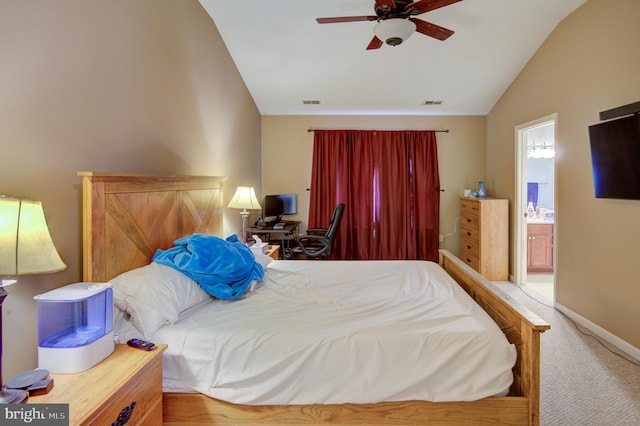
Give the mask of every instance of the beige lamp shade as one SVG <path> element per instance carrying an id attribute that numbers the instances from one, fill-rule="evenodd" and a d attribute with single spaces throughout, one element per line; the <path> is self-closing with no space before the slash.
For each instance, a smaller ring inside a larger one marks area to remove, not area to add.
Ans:
<path id="1" fill-rule="evenodd" d="M 255 192 L 253 187 L 239 186 L 236 191 L 233 197 L 227 206 L 229 208 L 256 210 L 262 208 L 258 201 L 256 197 Z"/>
<path id="2" fill-rule="evenodd" d="M 53 243 L 46 221 L 41 202 L 26 200 L 10 197 L 0 196 L 0 275 L 19 275 L 61 271 L 67 267 L 61 259 Z"/>

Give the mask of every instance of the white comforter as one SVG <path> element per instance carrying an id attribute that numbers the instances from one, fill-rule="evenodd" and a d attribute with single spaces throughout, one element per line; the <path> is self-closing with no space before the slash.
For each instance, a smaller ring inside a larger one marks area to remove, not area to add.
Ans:
<path id="1" fill-rule="evenodd" d="M 468 401 L 506 393 L 511 383 L 516 352 L 490 317 L 435 263 L 418 261 L 273 261 L 265 270 L 265 281 L 252 293 L 238 301 L 208 301 L 184 313 L 174 325 L 161 328 L 153 337 L 154 341 L 169 344 L 164 356 L 164 392 L 198 392 L 225 401 L 250 405 L 333 403 L 373 403 L 383 401 L 417 400 L 438 401 Z"/>

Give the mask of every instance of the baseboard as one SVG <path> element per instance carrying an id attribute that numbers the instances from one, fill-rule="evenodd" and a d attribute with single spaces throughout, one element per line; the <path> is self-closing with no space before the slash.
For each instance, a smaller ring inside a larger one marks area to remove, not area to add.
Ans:
<path id="1" fill-rule="evenodd" d="M 556 302 L 554 307 L 573 320 L 577 323 L 588 329 L 592 332 L 623 351 L 627 354 L 639 361 L 640 361 L 640 349 L 634 346 L 585 318 L 566 307 Z"/>

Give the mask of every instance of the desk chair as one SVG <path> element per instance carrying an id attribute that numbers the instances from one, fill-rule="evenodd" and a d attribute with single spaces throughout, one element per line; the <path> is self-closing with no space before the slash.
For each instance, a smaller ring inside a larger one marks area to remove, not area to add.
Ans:
<path id="1" fill-rule="evenodd" d="M 327 229 L 321 228 L 313 228 L 307 229 L 307 235 L 300 235 L 297 239 L 298 247 L 293 249 L 294 253 L 300 254 L 304 254 L 309 257 L 314 258 L 331 256 L 334 239 L 340 223 L 345 205 L 343 204 L 338 204 L 333 211 L 329 227 Z"/>

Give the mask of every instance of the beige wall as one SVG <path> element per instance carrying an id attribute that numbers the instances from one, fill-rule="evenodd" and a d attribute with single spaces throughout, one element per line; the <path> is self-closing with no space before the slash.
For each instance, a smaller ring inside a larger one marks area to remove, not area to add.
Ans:
<path id="1" fill-rule="evenodd" d="M 640 2 L 636 0 L 591 0 L 564 20 L 550 36 L 495 106 L 487 118 L 487 175 L 498 184 L 498 195 L 514 199 L 514 127 L 553 113 L 558 113 L 556 170 L 557 276 L 557 302 L 572 311 L 635 347 L 640 349 L 640 333 L 637 326 L 640 322 L 640 281 L 638 273 L 638 251 L 636 241 L 640 240 L 640 201 L 595 199 L 592 178 L 588 126 L 597 123 L 599 112 L 640 100 L 640 47 Z"/>
<path id="2" fill-rule="evenodd" d="M 98 1 L 74 0 L 3 0 L 0 4 L 0 142 L 2 158 L 0 193 L 42 200 L 56 247 L 69 268 L 57 274 L 20 277 L 19 284 L 9 287 L 10 294 L 3 306 L 3 374 L 6 378 L 37 366 L 36 316 L 33 296 L 59 286 L 81 280 L 81 181 L 75 174 L 79 170 L 219 175 L 228 176 L 224 200 L 229 201 L 237 185 L 246 184 L 260 186 L 260 116 L 210 18 L 196 0 L 120 0 Z M 236 210 L 225 213 L 226 235 L 235 232 L 241 225 Z"/>
<path id="3" fill-rule="evenodd" d="M 448 129 L 449 133 L 437 133 L 441 188 L 445 190 L 441 196 L 440 234 L 452 233 L 459 213 L 459 198 L 465 188 L 477 189 L 477 181 L 485 179 L 485 117 L 475 116 L 454 117 L 444 116 L 419 117 L 413 116 L 262 116 L 262 190 L 260 196 L 271 193 L 285 193 L 292 192 L 298 194 L 298 220 L 304 221 L 301 231 L 305 230 L 308 216 L 309 194 L 307 190 L 311 183 L 311 169 L 313 145 L 313 133 L 306 130 L 310 128 L 327 129 L 366 129 L 395 130 Z M 459 237 L 457 233 L 445 239 L 441 246 L 457 253 L 459 248 Z M 495 183 L 489 180 L 487 186 L 490 197 Z"/>

